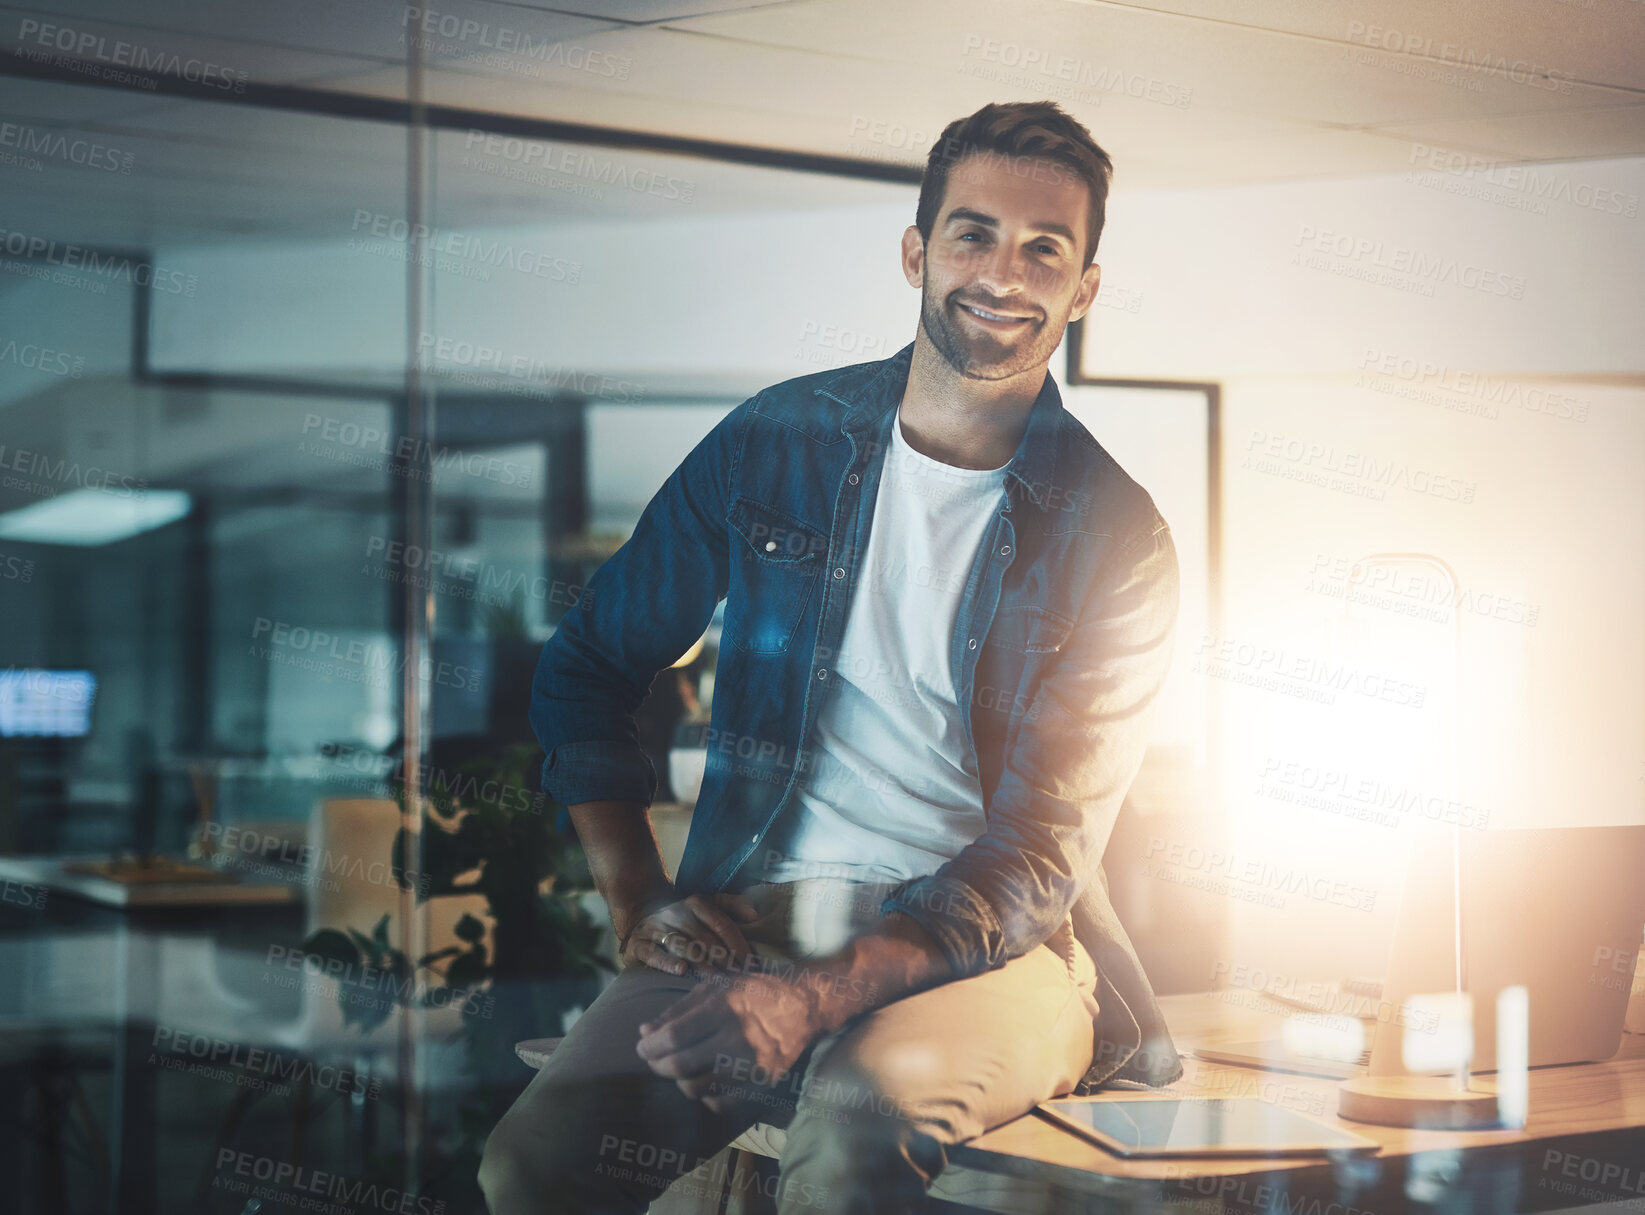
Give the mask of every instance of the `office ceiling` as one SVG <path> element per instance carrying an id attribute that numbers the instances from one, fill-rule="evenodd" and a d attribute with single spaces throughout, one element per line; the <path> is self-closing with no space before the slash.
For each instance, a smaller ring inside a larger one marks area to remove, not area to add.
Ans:
<path id="1" fill-rule="evenodd" d="M 0 5 L 0 122 L 96 141 L 131 167 L 115 174 L 49 155 L 0 167 L 6 188 L 0 228 L 114 246 L 213 242 L 253 235 L 338 234 L 340 207 L 403 214 L 407 140 L 394 123 L 317 113 L 406 97 L 408 47 L 421 40 L 428 102 L 512 119 L 571 123 L 916 169 L 941 126 L 989 100 L 1054 97 L 1089 126 L 1117 162 L 1116 190 L 1276 181 L 1405 170 L 1418 143 L 1507 163 L 1645 154 L 1645 4 L 1629 0 L 1107 0 L 687 0 L 424 0 L 421 5 L 355 0 L 52 0 L 47 9 Z M 691 186 L 691 213 L 844 204 L 905 196 L 906 186 L 555 141 L 531 157 L 457 128 L 437 137 L 431 220 L 447 226 L 677 215 L 678 191 Z M 26 54 L 72 58 L 71 80 L 143 56 L 171 75 L 208 68 L 207 100 L 18 76 Z M 674 182 L 657 194 L 634 188 L 590 190 L 587 181 L 643 170 Z M 576 151 L 585 157 L 545 171 L 543 160 Z"/>

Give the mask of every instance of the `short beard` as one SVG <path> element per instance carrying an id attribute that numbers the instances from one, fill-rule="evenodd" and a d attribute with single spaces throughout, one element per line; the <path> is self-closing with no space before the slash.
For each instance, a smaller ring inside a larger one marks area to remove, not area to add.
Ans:
<path id="1" fill-rule="evenodd" d="M 1047 319 L 1018 340 L 1019 346 L 997 347 L 1004 355 L 990 362 L 977 357 L 973 340 L 961 331 L 945 304 L 937 301 L 927 284 L 922 288 L 921 324 L 933 346 L 956 372 L 966 378 L 989 381 L 1009 379 L 1036 366 L 1048 363 L 1061 339 L 1061 328 L 1053 332 Z"/>

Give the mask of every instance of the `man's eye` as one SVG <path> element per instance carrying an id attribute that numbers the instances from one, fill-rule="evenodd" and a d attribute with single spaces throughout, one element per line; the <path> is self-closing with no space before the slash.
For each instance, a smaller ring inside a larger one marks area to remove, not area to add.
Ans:
<path id="1" fill-rule="evenodd" d="M 1042 244 L 1036 248 L 1040 251 L 1050 255 L 1056 255 L 1060 252 L 1057 247 L 1042 243 Z"/>

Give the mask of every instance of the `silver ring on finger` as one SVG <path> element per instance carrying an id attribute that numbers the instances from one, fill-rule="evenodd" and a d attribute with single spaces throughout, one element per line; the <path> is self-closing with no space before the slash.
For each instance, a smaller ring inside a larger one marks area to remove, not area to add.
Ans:
<path id="1" fill-rule="evenodd" d="M 663 935 L 659 940 L 659 944 L 664 951 L 672 952 L 669 945 L 669 941 L 675 935 L 686 936 L 681 930 L 673 929 Z"/>

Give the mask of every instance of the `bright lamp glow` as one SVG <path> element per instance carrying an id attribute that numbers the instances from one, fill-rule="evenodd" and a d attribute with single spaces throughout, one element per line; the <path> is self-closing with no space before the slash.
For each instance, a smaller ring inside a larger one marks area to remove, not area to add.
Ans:
<path id="1" fill-rule="evenodd" d="M 1295 1057 L 1313 1057 L 1356 1063 L 1368 1046 L 1365 1023 L 1354 1016 L 1327 1014 L 1298 1014 L 1287 1017 L 1282 1027 L 1282 1037 L 1287 1053 Z"/>
<path id="2" fill-rule="evenodd" d="M 191 507 L 191 496 L 183 491 L 147 490 L 124 495 L 95 489 L 80 489 L 0 514 L 0 538 L 36 543 L 94 547 L 109 544 L 168 524 L 187 515 Z"/>
<path id="3" fill-rule="evenodd" d="M 1413 1073 L 1448 1071 L 1463 1072 L 1472 1062 L 1474 1046 L 1472 996 L 1466 991 L 1413 994 L 1404 1003 L 1405 1018 L 1402 1040 L 1401 1058 L 1406 1070 Z"/>

